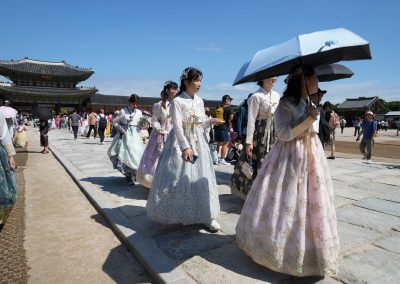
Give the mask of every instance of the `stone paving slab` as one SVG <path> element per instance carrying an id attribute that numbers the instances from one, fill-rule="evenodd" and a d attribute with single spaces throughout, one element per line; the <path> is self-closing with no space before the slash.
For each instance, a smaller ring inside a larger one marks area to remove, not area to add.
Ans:
<path id="1" fill-rule="evenodd" d="M 235 229 L 243 203 L 241 199 L 230 194 L 230 178 L 233 170 L 232 166 L 215 166 L 222 213 L 217 218 L 223 229 L 217 234 L 211 234 L 201 226 L 163 226 L 149 219 L 145 213 L 145 206 L 149 190 L 139 185 L 130 188 L 121 174 L 112 168 L 106 153 L 111 140 L 106 138 L 106 145 L 98 145 L 97 140 L 80 138 L 76 141 L 72 141 L 72 133 L 53 131 L 50 135 L 50 146 L 54 153 L 93 204 L 108 220 L 116 233 L 124 240 L 157 282 L 166 283 L 330 283 L 345 282 L 352 277 L 359 277 L 358 267 L 367 264 L 360 260 L 361 264 L 354 263 L 350 268 L 346 266 L 346 274 L 340 274 L 334 279 L 296 278 L 289 275 L 276 273 L 256 264 L 238 248 L 235 242 Z M 357 207 L 353 205 L 364 200 L 375 199 L 394 201 L 399 199 L 400 189 L 395 186 L 383 185 L 367 174 L 379 170 L 395 170 L 400 171 L 396 165 L 373 163 L 368 164 L 360 160 L 344 159 L 328 160 L 332 172 L 336 201 L 339 232 L 342 246 L 341 255 L 348 258 L 359 254 L 361 249 L 370 246 L 378 251 L 383 260 L 397 253 L 397 247 L 391 243 L 396 240 L 392 236 L 393 228 L 400 228 L 400 218 L 369 209 Z M 102 165 L 102 169 L 83 166 L 89 161 L 94 164 Z M 395 267 L 387 266 L 385 272 L 395 275 Z M 396 179 L 397 175 L 393 171 L 383 176 Z M 372 187 L 367 185 L 373 181 Z M 81 152 L 82 156 L 74 155 Z M 381 189 L 374 190 L 379 185 Z"/>
<path id="2" fill-rule="evenodd" d="M 377 196 L 379 197 L 384 194 L 394 193 L 399 191 L 399 187 L 392 185 L 376 182 L 376 180 L 372 181 L 363 179 L 365 180 L 364 181 L 351 184 L 350 187 L 353 187 L 365 190 L 365 191 L 372 192 Z"/>
<path id="3" fill-rule="evenodd" d="M 351 205 L 342 207 L 337 210 L 337 219 L 344 222 L 348 223 L 379 232 L 383 233 L 388 231 L 394 228 L 398 228 L 400 225 L 400 218 L 371 210 L 366 209 Z"/>
<path id="4" fill-rule="evenodd" d="M 291 276 L 275 272 L 256 264 L 240 249 L 234 244 L 230 244 L 230 245 L 208 251 L 202 254 L 193 257 L 182 264 L 185 270 L 197 283 L 213 283 L 217 284 L 222 283 L 280 283 L 282 280 L 291 278 Z M 208 279 L 204 280 L 204 273 L 212 276 Z"/>
<path id="5" fill-rule="evenodd" d="M 378 199 L 365 199 L 353 204 L 359 207 L 365 208 L 395 216 L 400 217 L 400 207 L 399 203 L 384 200 Z"/>
<path id="6" fill-rule="evenodd" d="M 375 245 L 390 251 L 400 254 L 400 232 L 394 231 L 393 232 L 386 236 L 378 240 L 374 243 Z"/>
<path id="7" fill-rule="evenodd" d="M 340 243 L 340 253 L 342 254 L 345 252 L 370 242 L 376 240 L 382 236 L 382 234 L 371 230 L 339 221 L 338 224 L 338 231 Z"/>
<path id="8" fill-rule="evenodd" d="M 339 196 L 336 195 L 335 197 L 334 204 L 335 202 L 335 207 L 338 208 L 355 203 L 356 201 L 352 199 L 346 198 Z"/>
<path id="9" fill-rule="evenodd" d="M 370 246 L 363 250 L 347 255 L 341 260 L 339 270 L 338 278 L 346 283 L 369 283 L 373 284 L 392 283 L 399 283 L 400 275 L 400 255 L 376 247 Z"/>
<path id="10" fill-rule="evenodd" d="M 400 191 L 395 192 L 386 194 L 385 194 L 379 197 L 382 199 L 391 201 L 400 203 Z"/>

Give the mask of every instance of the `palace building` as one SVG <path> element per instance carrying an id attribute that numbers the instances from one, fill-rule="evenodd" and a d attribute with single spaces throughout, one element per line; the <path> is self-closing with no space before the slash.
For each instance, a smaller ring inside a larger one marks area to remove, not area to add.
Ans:
<path id="1" fill-rule="evenodd" d="M 96 87 L 78 87 L 77 85 L 92 76 L 95 72 L 90 68 L 82 68 L 77 66 L 73 66 L 63 61 L 59 62 L 42 61 L 25 58 L 20 60 L 0 60 L 0 74 L 10 80 L 8 83 L 0 82 L 0 99 L 2 102 L 9 101 L 11 105 L 19 111 L 23 111 L 30 112 L 37 107 L 43 106 L 58 111 L 62 108 L 69 112 L 75 109 L 82 112 L 91 109 L 98 111 L 101 107 L 108 113 L 124 107 L 128 104 L 129 96 L 109 95 L 98 94 Z M 159 101 L 160 97 L 147 97 L 142 94 L 138 94 L 140 98 L 139 108 L 151 114 L 153 104 Z M 216 108 L 220 103 L 220 101 L 204 100 L 205 106 L 212 108 Z"/>
<path id="2" fill-rule="evenodd" d="M 16 108 L 21 111 L 31 111 L 33 107 L 40 105 L 52 105 L 56 108 L 61 106 L 71 109 L 85 107 L 90 105 L 90 97 L 98 91 L 95 87 L 76 87 L 79 83 L 84 81 L 94 74 L 93 70 L 89 68 L 82 68 L 68 64 L 64 61 L 58 62 L 41 61 L 26 58 L 16 61 L 12 60 L 8 61 L 0 60 L 0 74 L 13 82 L 11 83 L 0 83 L 0 97 L 3 102 L 7 100 Z"/>

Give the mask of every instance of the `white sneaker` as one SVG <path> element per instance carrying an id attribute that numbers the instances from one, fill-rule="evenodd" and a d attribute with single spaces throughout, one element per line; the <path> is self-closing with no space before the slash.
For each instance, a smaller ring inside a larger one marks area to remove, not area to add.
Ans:
<path id="1" fill-rule="evenodd" d="M 204 225 L 212 231 L 217 231 L 221 229 L 221 227 L 219 223 L 214 219 L 210 222 L 212 223 L 206 224 Z"/>
<path id="2" fill-rule="evenodd" d="M 367 159 L 366 158 L 367 162 L 372 162 L 372 159 Z"/>
<path id="3" fill-rule="evenodd" d="M 214 163 L 213 161 L 213 165 L 218 165 L 216 166 L 220 165 L 219 162 L 219 161 L 215 161 Z"/>
<path id="4" fill-rule="evenodd" d="M 231 165 L 223 159 L 220 159 L 219 162 L 220 165 Z"/>

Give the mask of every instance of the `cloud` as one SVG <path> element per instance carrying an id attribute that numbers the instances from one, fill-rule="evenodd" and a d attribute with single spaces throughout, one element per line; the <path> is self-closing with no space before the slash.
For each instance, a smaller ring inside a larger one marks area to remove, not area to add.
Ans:
<path id="1" fill-rule="evenodd" d="M 210 43 L 205 46 L 195 46 L 194 49 L 199 51 L 206 52 L 221 52 L 222 50 L 222 48 L 216 46 L 215 43 Z"/>

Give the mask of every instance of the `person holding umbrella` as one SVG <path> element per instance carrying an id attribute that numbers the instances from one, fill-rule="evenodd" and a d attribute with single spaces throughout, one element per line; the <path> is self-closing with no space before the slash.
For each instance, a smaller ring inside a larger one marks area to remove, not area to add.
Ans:
<path id="1" fill-rule="evenodd" d="M 257 170 L 261 167 L 262 162 L 275 141 L 275 137 L 276 137 L 273 125 L 274 114 L 279 102 L 280 97 L 278 93 L 272 89 L 277 81 L 277 77 L 273 77 L 267 79 L 261 80 L 256 83 L 260 86 L 259 90 L 250 96 L 247 101 L 248 105 L 247 124 L 246 150 L 242 152 L 238 162 L 235 166 L 234 172 L 231 179 L 231 192 L 244 200 L 251 188 L 252 183 L 257 174 Z M 253 174 L 248 176 L 242 171 L 244 163 L 247 163 L 251 165 L 253 169 Z"/>
<path id="2" fill-rule="evenodd" d="M 247 197 L 236 228 L 236 239 L 239 246 L 257 263 L 275 271 L 301 277 L 314 275 L 329 276 L 337 274 L 338 265 L 339 241 L 332 183 L 328 166 L 322 146 L 312 126 L 319 114 L 318 109 L 310 103 L 308 96 L 318 92 L 318 80 L 313 67 L 305 65 L 293 67 L 289 74 L 287 87 L 275 113 L 275 128 L 277 135 L 277 141 L 263 162 L 258 174 Z"/>

